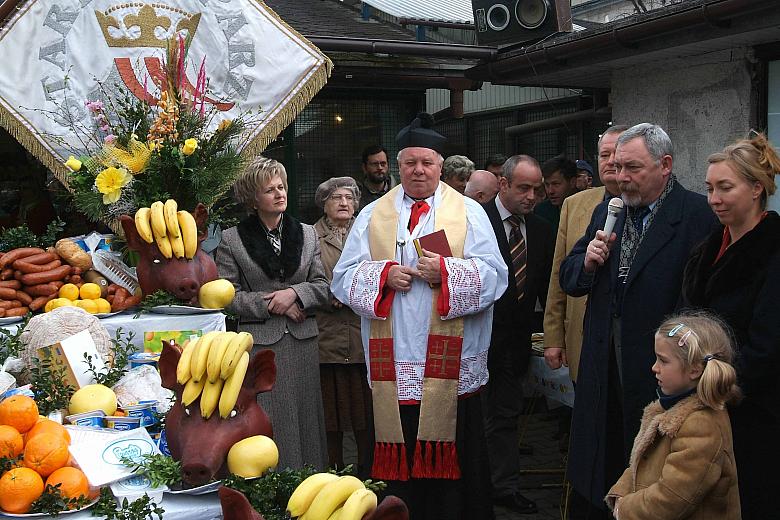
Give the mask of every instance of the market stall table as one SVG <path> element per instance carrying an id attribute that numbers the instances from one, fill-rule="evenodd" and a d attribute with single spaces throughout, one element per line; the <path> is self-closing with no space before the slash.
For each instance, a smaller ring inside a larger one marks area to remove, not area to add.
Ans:
<path id="1" fill-rule="evenodd" d="M 110 337 L 114 338 L 117 330 L 121 328 L 125 335 L 132 331 L 135 335 L 132 342 L 138 351 L 143 351 L 144 332 L 156 331 L 200 330 L 204 332 L 225 330 L 225 315 L 219 311 L 194 314 L 183 314 L 177 315 L 145 313 L 134 319 L 135 311 L 131 310 L 100 319 L 100 323 L 106 328 Z M 16 332 L 20 322 L 0 326 L 0 328 L 5 329 L 12 333 Z"/>

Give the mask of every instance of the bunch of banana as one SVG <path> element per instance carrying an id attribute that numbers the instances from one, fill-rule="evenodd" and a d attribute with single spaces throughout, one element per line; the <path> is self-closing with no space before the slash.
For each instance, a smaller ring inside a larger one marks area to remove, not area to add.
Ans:
<path id="1" fill-rule="evenodd" d="M 329 473 L 318 473 L 306 478 L 295 490 L 288 501 L 287 510 L 292 517 L 299 517 L 303 520 L 360 520 L 366 514 L 377 508 L 377 498 L 374 492 L 365 488 L 363 482 L 352 476 L 339 476 Z"/>
<path id="2" fill-rule="evenodd" d="M 182 394 L 182 404 L 187 407 L 200 396 L 201 416 L 208 420 L 218 406 L 221 418 L 227 418 L 235 406 L 249 365 L 250 352 L 253 344 L 253 336 L 247 332 L 228 332 L 212 331 L 197 339 L 186 344 L 181 354 L 176 371 L 178 384 L 185 385 Z"/>
<path id="3" fill-rule="evenodd" d="M 193 216 L 187 211 L 179 211 L 177 203 L 174 199 L 168 199 L 165 203 L 158 201 L 154 202 L 150 208 L 139 208 L 134 217 L 136 228 L 141 238 L 148 243 L 156 243 L 161 253 L 167 258 L 183 258 L 192 259 L 197 251 L 198 241 L 198 234 L 197 225 Z"/>

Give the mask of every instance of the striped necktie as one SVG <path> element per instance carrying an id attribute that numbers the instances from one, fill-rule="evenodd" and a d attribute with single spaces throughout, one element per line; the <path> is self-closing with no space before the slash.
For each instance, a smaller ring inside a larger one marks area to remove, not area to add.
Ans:
<path id="1" fill-rule="evenodd" d="M 506 219 L 512 227 L 509 238 L 510 254 L 515 281 L 518 301 L 522 300 L 526 281 L 527 249 L 525 240 L 520 227 L 522 222 L 522 218 L 516 215 L 512 215 Z"/>

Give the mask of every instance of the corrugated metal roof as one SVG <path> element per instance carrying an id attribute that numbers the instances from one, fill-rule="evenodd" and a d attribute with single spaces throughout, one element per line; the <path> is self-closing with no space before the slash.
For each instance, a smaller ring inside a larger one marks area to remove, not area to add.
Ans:
<path id="1" fill-rule="evenodd" d="M 378 10 L 399 18 L 407 18 L 430 21 L 438 21 L 460 23 L 473 23 L 473 12 L 470 0 L 362 0 L 367 4 Z"/>

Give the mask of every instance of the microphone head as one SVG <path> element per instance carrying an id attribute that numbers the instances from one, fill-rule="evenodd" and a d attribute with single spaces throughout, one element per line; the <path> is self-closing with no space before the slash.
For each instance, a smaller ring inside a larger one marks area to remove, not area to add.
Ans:
<path id="1" fill-rule="evenodd" d="M 619 213 L 624 207 L 624 203 L 622 199 L 618 197 L 614 197 L 609 201 L 608 206 L 608 212 L 615 214 Z"/>

